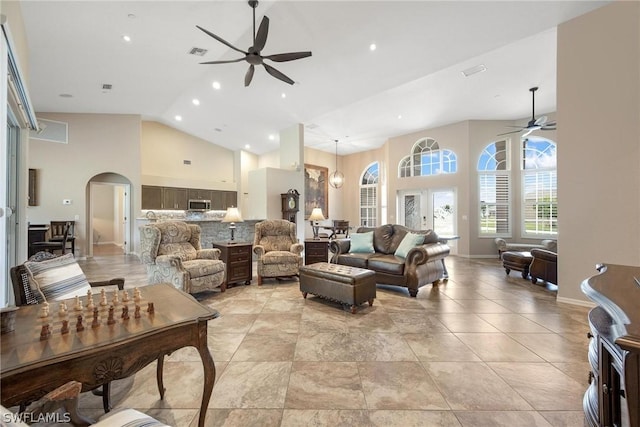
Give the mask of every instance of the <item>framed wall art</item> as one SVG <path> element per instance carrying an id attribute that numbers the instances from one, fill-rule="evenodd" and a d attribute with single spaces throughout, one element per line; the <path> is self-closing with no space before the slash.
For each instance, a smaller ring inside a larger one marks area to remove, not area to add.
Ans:
<path id="1" fill-rule="evenodd" d="M 304 218 L 308 219 L 314 207 L 321 207 L 324 217 L 328 219 L 328 168 L 326 167 L 304 164 L 305 184 L 305 193 L 304 214 Z"/>

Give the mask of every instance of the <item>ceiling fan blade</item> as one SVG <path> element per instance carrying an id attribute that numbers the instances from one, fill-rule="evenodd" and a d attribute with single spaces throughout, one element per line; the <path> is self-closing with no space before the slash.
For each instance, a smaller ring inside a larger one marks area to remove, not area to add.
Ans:
<path id="1" fill-rule="evenodd" d="M 511 134 L 518 133 L 526 129 L 524 128 L 520 128 L 520 129 L 513 131 L 502 133 L 497 135 L 497 136 L 501 136 Z"/>
<path id="2" fill-rule="evenodd" d="M 531 134 L 534 130 L 538 130 L 540 128 L 529 128 L 531 129 L 527 129 L 521 136 L 521 138 L 525 138 Z"/>
<path id="3" fill-rule="evenodd" d="M 265 63 L 261 64 L 263 65 L 268 73 L 274 77 L 291 85 L 293 85 L 294 81 L 273 67 Z"/>
<path id="4" fill-rule="evenodd" d="M 307 57 L 312 56 L 312 52 L 292 52 L 290 53 L 276 54 L 263 57 L 263 59 L 267 59 L 271 60 L 275 62 L 283 62 L 295 60 Z"/>
<path id="5" fill-rule="evenodd" d="M 541 116 L 533 122 L 537 126 L 544 126 L 547 122 L 548 119 L 547 116 Z"/>
<path id="6" fill-rule="evenodd" d="M 269 18 L 265 15 L 262 20 L 256 36 L 253 48 L 253 52 L 259 53 L 264 47 L 266 43 L 268 33 L 269 25 Z"/>
<path id="7" fill-rule="evenodd" d="M 218 36 L 203 28 L 197 25 L 196 26 L 196 27 L 218 41 L 235 50 L 244 54 L 247 55 L 248 53 L 242 50 L 237 48 L 228 42 Z"/>
<path id="8" fill-rule="evenodd" d="M 249 86 L 249 85 L 251 82 L 254 74 L 255 68 L 253 64 L 251 64 L 245 76 L 245 87 Z"/>
<path id="9" fill-rule="evenodd" d="M 233 63 L 242 61 L 246 59 L 247 58 L 238 58 L 240 59 L 230 60 L 224 60 L 214 61 L 202 62 L 199 64 L 218 64 Z"/>
<path id="10" fill-rule="evenodd" d="M 551 125 L 546 125 L 541 128 L 541 130 L 546 130 L 544 131 L 551 130 L 555 130 L 557 129 L 555 124 Z"/>

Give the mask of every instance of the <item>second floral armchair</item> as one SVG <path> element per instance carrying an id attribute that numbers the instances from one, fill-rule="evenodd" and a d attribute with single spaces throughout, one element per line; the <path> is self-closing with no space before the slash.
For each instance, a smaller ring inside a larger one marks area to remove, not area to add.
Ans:
<path id="1" fill-rule="evenodd" d="M 267 220 L 260 222 L 255 225 L 255 233 L 253 250 L 257 257 L 257 271 L 258 285 L 262 285 L 263 277 L 274 278 L 299 275 L 299 269 L 302 264 L 302 258 L 301 253 L 303 249 L 303 245 L 299 243 L 296 234 L 296 224 L 282 219 L 275 220 Z"/>

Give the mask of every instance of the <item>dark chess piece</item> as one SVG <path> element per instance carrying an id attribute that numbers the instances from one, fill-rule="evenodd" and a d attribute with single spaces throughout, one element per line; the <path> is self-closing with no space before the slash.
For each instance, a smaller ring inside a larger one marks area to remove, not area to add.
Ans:
<path id="1" fill-rule="evenodd" d="M 78 315 L 77 318 L 76 328 L 77 332 L 83 331 L 85 329 L 83 323 L 83 317 L 82 315 Z"/>
<path id="2" fill-rule="evenodd" d="M 109 325 L 115 324 L 116 322 L 115 318 L 114 317 L 114 307 L 112 306 L 109 307 L 107 323 Z"/>
<path id="3" fill-rule="evenodd" d="M 93 315 L 92 328 L 96 328 L 100 326 L 100 322 L 98 318 L 99 317 L 98 308 L 96 307 L 94 307 L 93 311 Z"/>
<path id="4" fill-rule="evenodd" d="M 62 321 L 61 334 L 65 334 L 69 333 L 68 319 L 67 321 L 66 319 Z"/>
<path id="5" fill-rule="evenodd" d="M 154 304 L 153 302 L 149 302 L 148 305 L 147 312 L 150 314 L 154 314 Z"/>
<path id="6" fill-rule="evenodd" d="M 134 317 L 137 319 L 139 319 L 141 317 L 140 310 L 140 305 L 136 304 L 135 307 Z"/>
<path id="7" fill-rule="evenodd" d="M 128 306 L 126 305 L 122 307 L 122 314 L 121 316 L 123 320 L 129 320 L 130 316 L 129 318 Z"/>
<path id="8" fill-rule="evenodd" d="M 51 326 L 47 323 L 43 323 L 40 335 L 40 340 L 45 340 L 49 338 L 51 334 L 50 327 Z"/>

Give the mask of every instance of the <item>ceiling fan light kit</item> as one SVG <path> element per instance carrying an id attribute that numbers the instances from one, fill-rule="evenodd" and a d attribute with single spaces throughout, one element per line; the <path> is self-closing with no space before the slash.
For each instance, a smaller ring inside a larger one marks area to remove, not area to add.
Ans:
<path id="1" fill-rule="evenodd" d="M 556 122 L 547 122 L 548 119 L 547 116 L 541 116 L 536 119 L 535 114 L 535 93 L 538 89 L 538 87 L 533 87 L 528 90 L 532 93 L 532 117 L 526 126 L 516 130 L 499 134 L 497 135 L 500 136 L 516 133 L 524 132 L 521 136 L 521 138 L 524 138 L 531 134 L 534 131 L 541 130 L 545 131 L 550 130 L 556 130 Z"/>
<path id="2" fill-rule="evenodd" d="M 275 68 L 264 62 L 264 60 L 270 60 L 276 62 L 285 62 L 305 58 L 313 54 L 309 51 L 284 53 L 264 56 L 260 53 L 265 46 L 268 34 L 269 24 L 269 18 L 264 16 L 256 33 L 256 26 L 255 11 L 259 2 L 256 0 L 251 0 L 247 2 L 253 10 L 253 45 L 246 51 L 241 50 L 220 37 L 199 26 L 195 26 L 208 35 L 232 49 L 245 55 L 244 57 L 232 60 L 224 60 L 203 62 L 200 64 L 220 64 L 240 62 L 244 60 L 250 65 L 245 75 L 245 87 L 249 86 L 253 78 L 256 65 L 262 65 L 270 75 L 286 83 L 293 85 L 294 81 L 290 78 Z"/>

